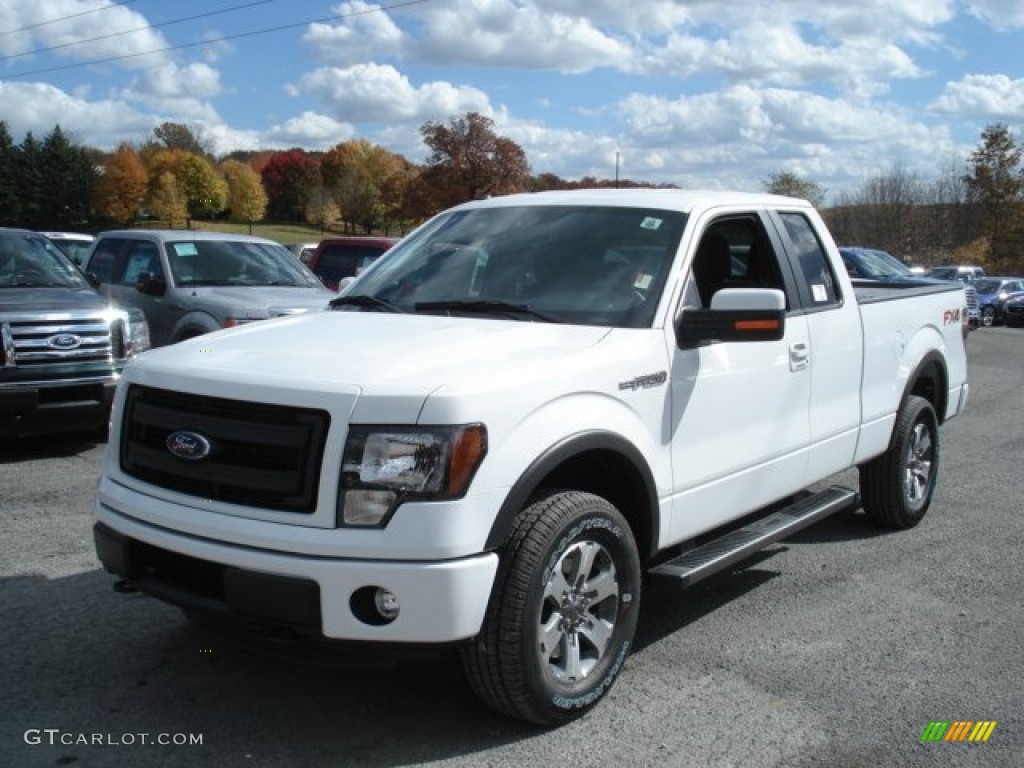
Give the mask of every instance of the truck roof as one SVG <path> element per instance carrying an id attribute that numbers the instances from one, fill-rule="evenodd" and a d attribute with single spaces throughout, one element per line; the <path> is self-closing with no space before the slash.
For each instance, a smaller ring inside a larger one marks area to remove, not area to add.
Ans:
<path id="1" fill-rule="evenodd" d="M 602 188 L 596 189 L 561 190 L 530 193 L 521 193 L 469 202 L 458 207 L 501 207 L 515 205 L 594 205 L 661 208 L 688 213 L 696 209 L 732 205 L 811 207 L 809 202 L 802 199 L 762 193 L 716 190 L 691 190 L 660 188 L 633 188 L 627 189 Z"/>

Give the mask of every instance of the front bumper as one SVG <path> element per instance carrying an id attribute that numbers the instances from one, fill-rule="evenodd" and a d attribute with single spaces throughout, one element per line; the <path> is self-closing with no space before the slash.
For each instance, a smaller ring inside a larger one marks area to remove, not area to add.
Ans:
<path id="1" fill-rule="evenodd" d="M 0 435 L 17 437 L 85 431 L 103 428 L 107 425 L 116 384 L 113 379 L 102 381 L 47 382 L 39 385 L 0 386 Z"/>
<path id="2" fill-rule="evenodd" d="M 238 546 L 187 535 L 134 520 L 98 502 L 94 532 L 97 554 L 106 569 L 130 581 L 140 590 L 181 607 L 310 632 L 329 639 L 388 644 L 424 644 L 453 642 L 476 636 L 482 623 L 498 564 L 497 555 L 490 553 L 449 561 L 376 561 L 299 555 Z M 382 587 L 397 596 L 401 610 L 391 623 L 377 624 L 360 619 L 367 588 Z"/>

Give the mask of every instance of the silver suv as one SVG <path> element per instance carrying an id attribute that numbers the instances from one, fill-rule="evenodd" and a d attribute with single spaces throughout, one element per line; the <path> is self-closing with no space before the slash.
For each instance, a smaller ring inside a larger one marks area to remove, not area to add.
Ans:
<path id="1" fill-rule="evenodd" d="M 146 314 L 153 346 L 168 344 L 219 329 L 283 315 L 324 309 L 336 294 L 326 289 L 315 275 L 282 246 L 270 240 L 245 235 L 185 230 L 123 230 L 100 233 L 94 245 L 85 269 L 91 281 L 118 306 L 139 308 Z"/>

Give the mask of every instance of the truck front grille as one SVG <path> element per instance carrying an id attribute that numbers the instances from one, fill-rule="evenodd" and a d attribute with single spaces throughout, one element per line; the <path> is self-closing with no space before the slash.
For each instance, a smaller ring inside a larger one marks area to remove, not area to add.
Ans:
<path id="1" fill-rule="evenodd" d="M 70 363 L 108 362 L 124 359 L 125 353 L 123 321 L 95 313 L 60 313 L 29 316 L 13 314 L 0 315 L 0 366 L 43 371 L 49 366 Z"/>
<path id="2" fill-rule="evenodd" d="M 201 396 L 133 384 L 127 391 L 120 446 L 120 465 L 124 472 L 148 483 L 201 498 L 296 513 L 312 513 L 316 508 L 320 470 L 330 419 L 326 411 Z M 203 457 L 183 458 L 170 451 L 168 438 L 181 431 L 201 436 L 210 447 Z"/>

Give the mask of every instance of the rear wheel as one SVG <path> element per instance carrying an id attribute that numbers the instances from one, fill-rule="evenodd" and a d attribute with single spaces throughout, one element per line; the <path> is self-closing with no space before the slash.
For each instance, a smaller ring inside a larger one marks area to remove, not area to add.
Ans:
<path id="1" fill-rule="evenodd" d="M 641 584 L 640 563 L 630 527 L 616 508 L 604 499 L 591 494 L 567 490 L 541 499 L 521 512 L 506 545 L 491 602 L 480 635 L 463 650 L 463 661 L 469 682 L 479 697 L 491 707 L 510 716 L 544 725 L 559 725 L 583 715 L 606 694 L 618 675 L 631 648 L 637 621 Z"/>
<path id="2" fill-rule="evenodd" d="M 938 421 L 931 404 L 923 398 L 911 395 L 898 415 L 890 445 L 886 453 L 860 467 L 860 485 L 864 510 L 873 521 L 890 528 L 907 529 L 918 524 L 930 505 L 938 474 L 939 460 L 939 444 Z"/>

